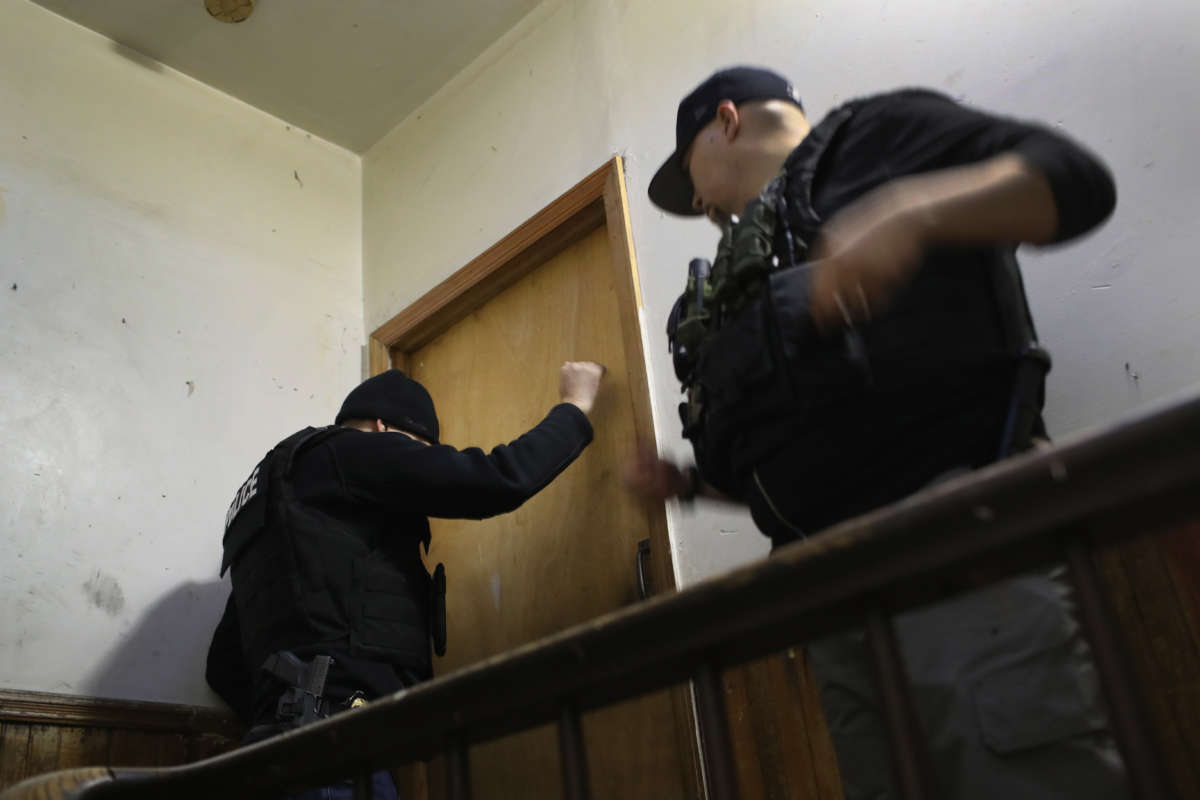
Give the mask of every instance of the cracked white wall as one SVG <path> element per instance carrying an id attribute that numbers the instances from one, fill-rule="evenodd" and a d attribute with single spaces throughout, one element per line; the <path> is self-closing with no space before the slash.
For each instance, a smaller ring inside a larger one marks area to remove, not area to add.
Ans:
<path id="1" fill-rule="evenodd" d="M 772 65 L 791 76 L 814 117 L 848 97 L 902 85 L 927 84 L 984 107 L 1058 124 L 1096 149 L 1115 170 L 1120 196 L 1117 214 L 1101 232 L 1078 246 L 1022 256 L 1040 333 L 1056 357 L 1047 412 L 1057 434 L 1111 421 L 1123 412 L 1194 385 L 1200 370 L 1195 254 L 1200 248 L 1200 162 L 1192 157 L 1192 132 L 1200 128 L 1200 5 L 1182 0 L 1041 3 L 1034 0 L 888 1 L 549 0 L 365 155 L 360 175 L 358 158 L 173 72 L 126 59 L 109 42 L 21 0 L 0 3 L 0 516 L 0 683 L 2 687 L 189 702 L 214 702 L 202 682 L 203 654 L 225 591 L 214 583 L 224 509 L 258 456 L 283 433 L 331 418 L 345 390 L 360 377 L 362 334 L 397 313 L 618 151 L 626 160 L 657 424 L 667 451 L 683 454 L 674 407 L 678 397 L 661 330 L 689 257 L 712 254 L 715 235 L 707 224 L 666 218 L 644 196 L 650 176 L 672 146 L 674 108 L 681 95 L 716 67 L 741 61 Z M 762 554 L 766 543 L 744 516 L 703 509 L 671 513 L 676 568 L 685 584 Z"/>
<path id="2" fill-rule="evenodd" d="M 204 654 L 228 589 L 216 579 L 225 509 L 257 459 L 280 438 L 305 425 L 330 423 L 343 394 L 360 379 L 362 335 L 360 162 L 358 157 L 147 59 L 129 60 L 111 42 L 22 0 L 0 3 L 0 429 L 0 687 L 214 705 L 203 680 Z"/>

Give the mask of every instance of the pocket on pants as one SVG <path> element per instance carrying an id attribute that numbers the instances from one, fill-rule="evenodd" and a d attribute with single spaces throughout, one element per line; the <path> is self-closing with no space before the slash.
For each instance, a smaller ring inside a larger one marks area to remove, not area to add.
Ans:
<path id="1" fill-rule="evenodd" d="M 1084 654 L 1071 641 L 1042 651 L 1026 659 L 990 672 L 979 679 L 971 690 L 982 741 L 993 752 L 1002 755 L 1033 748 L 1072 737 L 1104 730 L 1106 725 L 1099 697 L 1099 687 L 1094 670 Z"/>

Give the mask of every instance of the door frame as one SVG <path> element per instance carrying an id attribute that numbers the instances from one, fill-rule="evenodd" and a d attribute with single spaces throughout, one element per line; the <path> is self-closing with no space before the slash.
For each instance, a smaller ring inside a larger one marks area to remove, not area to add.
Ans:
<path id="1" fill-rule="evenodd" d="M 492 246 L 379 327 L 368 337 L 368 372 L 373 376 L 393 367 L 407 370 L 410 355 L 510 286 L 601 226 L 607 229 L 633 408 L 635 435 L 657 451 L 641 325 L 642 299 L 632 239 L 623 163 L 620 155 L 616 155 Z M 679 751 L 690 780 L 686 781 L 690 798 L 705 797 L 692 697 L 687 683 L 671 689 Z M 665 505 L 657 505 L 649 510 L 651 551 L 650 568 L 655 594 L 676 590 Z"/>

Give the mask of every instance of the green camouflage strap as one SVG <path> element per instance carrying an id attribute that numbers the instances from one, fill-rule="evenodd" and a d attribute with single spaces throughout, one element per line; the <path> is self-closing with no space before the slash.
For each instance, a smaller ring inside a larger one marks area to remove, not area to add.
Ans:
<path id="1" fill-rule="evenodd" d="M 778 202 L 783 188 L 783 173 L 771 181 L 760 195 L 748 204 L 743 215 L 735 218 L 722 235 L 710 279 L 716 304 L 726 313 L 736 313 L 756 294 L 767 274 L 778 266 L 779 261 L 774 252 Z"/>
<path id="2" fill-rule="evenodd" d="M 690 269 L 680 314 L 671 333 L 675 350 L 685 363 L 690 362 L 688 372 L 694 369 L 701 345 L 722 327 L 724 320 L 740 311 L 759 291 L 769 272 L 777 268 L 780 262 L 774 251 L 777 212 L 784 189 L 786 172 L 781 171 L 747 207 L 742 216 L 733 218 L 723 231 L 711 269 L 706 276 Z M 686 432 L 700 423 L 703 403 L 701 386 L 692 379 L 684 383 L 688 398 L 682 413 Z"/>

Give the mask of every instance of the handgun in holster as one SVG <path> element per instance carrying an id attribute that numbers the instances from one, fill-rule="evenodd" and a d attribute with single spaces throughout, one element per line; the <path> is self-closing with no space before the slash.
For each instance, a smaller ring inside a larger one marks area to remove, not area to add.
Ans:
<path id="1" fill-rule="evenodd" d="M 311 723 L 329 716 L 323 694 L 330 666 L 335 662 L 330 656 L 318 655 L 310 662 L 306 663 L 289 651 L 282 651 L 268 656 L 261 668 L 288 686 L 278 702 L 276 712 L 277 722 L 297 727 Z"/>

